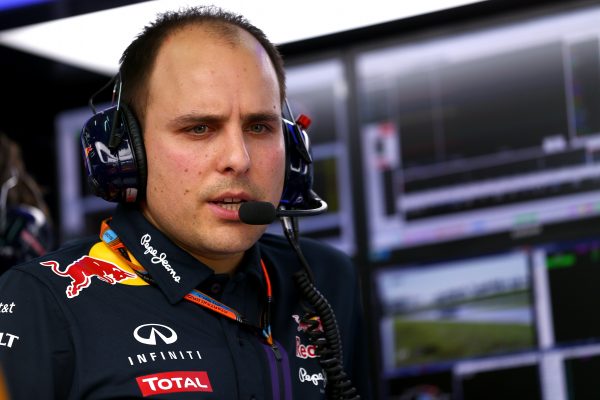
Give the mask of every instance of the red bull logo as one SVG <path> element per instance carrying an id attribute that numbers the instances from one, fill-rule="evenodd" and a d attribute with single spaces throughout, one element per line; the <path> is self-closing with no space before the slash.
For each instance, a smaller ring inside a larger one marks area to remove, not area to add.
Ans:
<path id="1" fill-rule="evenodd" d="M 307 345 L 305 345 L 301 343 L 301 339 L 297 336 L 296 337 L 296 356 L 303 359 L 320 357 L 317 353 L 317 349 L 316 345 L 311 344 Z"/>
<path id="2" fill-rule="evenodd" d="M 310 318 L 308 322 L 303 321 L 301 317 L 298 315 L 292 315 L 292 317 L 296 322 L 298 324 L 297 331 L 308 332 L 311 326 L 311 324 L 316 323 L 316 327 L 313 331 L 319 332 L 323 332 L 323 327 L 319 317 L 318 316 L 314 316 Z"/>
<path id="3" fill-rule="evenodd" d="M 86 255 L 71 263 L 62 272 L 59 268 L 59 263 L 55 261 L 50 261 L 40 262 L 41 265 L 50 267 L 55 274 L 64 277 L 68 277 L 72 280 L 66 290 L 66 294 L 69 299 L 79 295 L 80 292 L 91 284 L 91 278 L 95 277 L 102 281 L 113 285 L 126 279 L 135 278 L 136 274 L 125 271 L 114 264 L 103 260 L 91 257 Z"/>

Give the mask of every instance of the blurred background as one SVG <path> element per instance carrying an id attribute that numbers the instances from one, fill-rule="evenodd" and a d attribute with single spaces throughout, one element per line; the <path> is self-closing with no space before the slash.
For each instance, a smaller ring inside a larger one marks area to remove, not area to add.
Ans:
<path id="1" fill-rule="evenodd" d="M 212 2 L 245 15 L 279 45 L 287 64 L 289 98 L 293 111 L 311 116 L 313 123 L 309 130 L 315 162 L 315 189 L 331 206 L 327 214 L 301 220 L 301 233 L 335 245 L 352 256 L 361 272 L 375 370 L 369 371 L 377 383 L 378 399 L 523 399 L 566 400 L 599 398 L 594 372 L 600 370 L 600 322 L 595 313 L 600 307 L 600 126 L 600 1 L 533 1 L 485 0 L 460 2 L 422 1 L 418 6 L 376 2 L 278 2 Z M 27 167 L 42 187 L 56 225 L 58 242 L 97 232 L 99 222 L 115 207 L 91 195 L 85 180 L 78 140 L 80 127 L 92 115 L 87 100 L 116 73 L 120 52 L 157 10 L 147 6 L 172 7 L 176 2 L 141 2 L 118 0 L 0 0 L 0 129 L 21 145 Z M 99 107 L 111 100 L 108 92 L 96 99 Z"/>

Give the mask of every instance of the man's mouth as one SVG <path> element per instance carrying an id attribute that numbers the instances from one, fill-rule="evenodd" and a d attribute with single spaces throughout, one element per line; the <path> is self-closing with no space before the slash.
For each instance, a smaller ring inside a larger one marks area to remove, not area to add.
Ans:
<path id="1" fill-rule="evenodd" d="M 225 198 L 223 199 L 218 201 L 214 201 L 213 203 L 224 209 L 234 211 L 239 211 L 239 209 L 242 203 L 246 202 L 247 201 L 237 198 Z"/>

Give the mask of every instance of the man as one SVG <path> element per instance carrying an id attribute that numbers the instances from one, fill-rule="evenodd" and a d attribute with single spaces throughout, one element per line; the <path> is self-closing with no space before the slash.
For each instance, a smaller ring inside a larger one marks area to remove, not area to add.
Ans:
<path id="1" fill-rule="evenodd" d="M 251 216 L 278 206 L 281 214 L 303 208 L 311 198 L 310 190 L 290 197 L 291 177 L 308 169 L 289 166 L 291 157 L 309 163 L 302 135 L 289 142 L 289 123 L 281 123 L 286 90 L 281 57 L 260 31 L 241 17 L 210 7 L 163 14 L 137 37 L 123 54 L 117 85 L 118 104 L 109 111 L 97 114 L 84 127 L 82 137 L 91 182 L 102 197 L 120 202 L 114 216 L 103 223 L 99 239 L 84 240 L 9 271 L 0 281 L 0 358 L 12 399 L 112 399 L 152 397 L 166 399 L 290 399 L 367 398 L 367 364 L 360 309 L 357 274 L 347 256 L 311 240 L 296 241 L 292 233 L 287 239 L 264 233 L 270 218 Z M 246 224 L 239 219 L 242 203 L 251 204 L 248 219 L 262 225 Z M 110 135 L 107 140 L 97 138 L 98 131 Z M 294 216 L 283 220 L 293 228 Z"/>

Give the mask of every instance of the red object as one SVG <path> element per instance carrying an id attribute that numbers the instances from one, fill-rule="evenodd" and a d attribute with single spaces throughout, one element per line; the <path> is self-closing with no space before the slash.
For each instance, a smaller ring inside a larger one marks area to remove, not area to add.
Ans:
<path id="1" fill-rule="evenodd" d="M 206 371 L 175 371 L 171 372 L 156 373 L 135 378 L 144 397 L 160 394 L 164 394 L 182 392 L 213 392 L 212 387 Z"/>
<path id="2" fill-rule="evenodd" d="M 310 125 L 311 125 L 312 121 L 309 117 L 303 114 L 301 114 L 297 117 L 296 122 L 302 129 L 307 130 Z"/>

